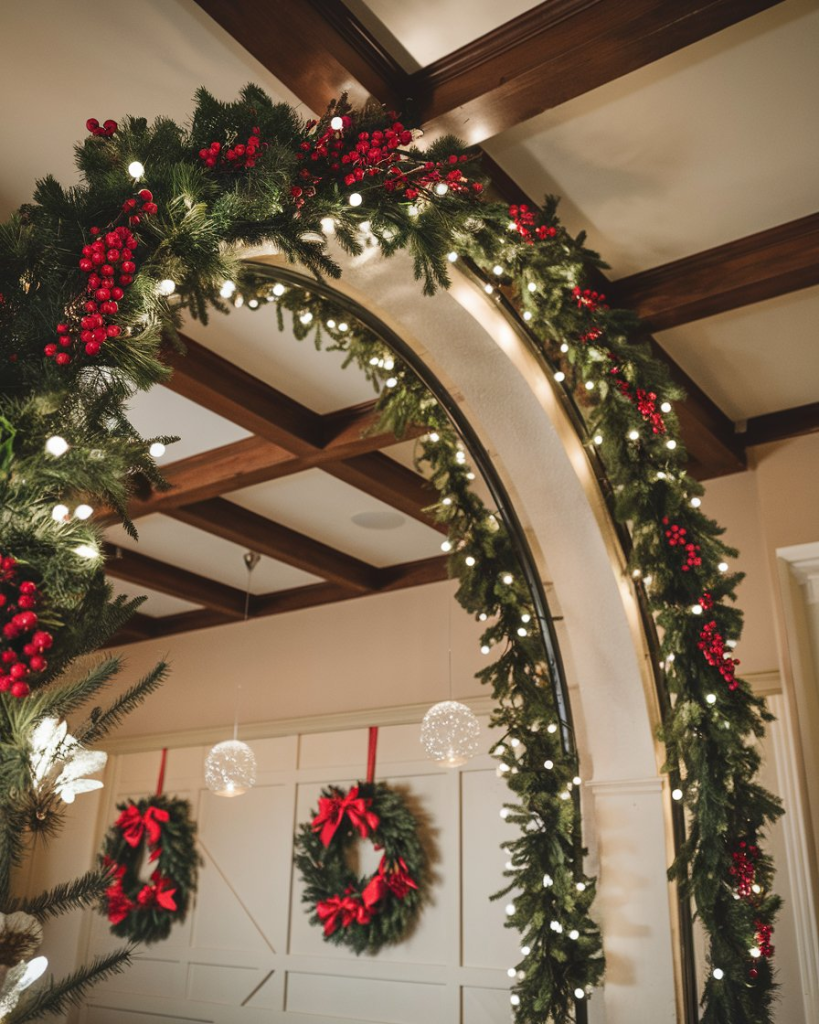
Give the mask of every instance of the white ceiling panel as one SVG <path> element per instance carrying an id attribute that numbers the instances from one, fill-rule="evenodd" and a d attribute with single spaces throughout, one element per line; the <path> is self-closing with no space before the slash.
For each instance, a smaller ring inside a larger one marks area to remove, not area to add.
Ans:
<path id="1" fill-rule="evenodd" d="M 138 613 L 153 617 L 161 617 L 200 609 L 202 606 L 125 581 L 110 577 L 108 581 L 110 583 L 115 595 L 123 595 L 129 598 L 133 598 L 141 596 L 148 598 L 140 608 Z"/>
<path id="2" fill-rule="evenodd" d="M 536 6 L 532 0 L 508 0 L 501 4 L 488 0 L 471 0 L 466 6 L 462 0 L 414 0 L 410 3 L 397 3 L 393 0 L 362 0 L 352 3 L 347 4 L 405 68 L 411 71 L 430 64 Z M 392 35 L 392 41 L 378 30 L 373 15 Z"/>
<path id="3" fill-rule="evenodd" d="M 150 392 L 138 392 L 129 404 L 129 419 L 142 436 L 176 435 L 181 439 L 168 447 L 165 456 L 158 460 L 159 464 L 175 461 L 249 437 L 250 432 L 164 387 L 155 387 Z"/>
<path id="4" fill-rule="evenodd" d="M 316 469 L 231 493 L 230 500 L 244 507 L 376 566 L 384 566 L 439 555 L 442 536 L 431 528 L 407 516 L 402 516 L 403 522 L 394 528 L 384 529 L 382 524 L 398 522 L 396 511 L 388 505 Z M 353 521 L 353 517 L 364 515 L 369 526 L 363 526 Z"/>
<path id="5" fill-rule="evenodd" d="M 86 136 L 85 122 L 88 117 L 120 119 L 125 113 L 153 118 L 162 114 L 184 122 L 190 115 L 195 90 L 203 85 L 220 99 L 232 100 L 249 80 L 259 84 L 275 98 L 302 108 L 305 117 L 311 116 L 296 97 L 191 0 L 142 0 L 138 3 L 115 2 L 102 13 L 94 0 L 31 0 L 25 3 L 2 4 L 2 36 L 5 56 L 0 65 L 0 119 L 6 139 L 25 139 L 25 144 L 0 146 L 0 217 L 5 218 L 15 207 L 29 200 L 35 180 L 51 172 L 65 185 L 76 182 L 72 145 Z M 24 69 L 37 69 L 42 73 L 28 75 Z"/>
<path id="6" fill-rule="evenodd" d="M 145 517 L 137 522 L 140 538 L 138 542 L 133 540 L 119 527 L 108 529 L 106 539 L 111 543 L 245 591 L 247 583 L 247 573 L 243 560 L 245 548 L 185 524 L 157 514 Z M 323 581 L 317 577 L 267 557 L 263 557 L 251 574 L 250 587 L 251 593 L 258 594 L 304 586 Z"/>
<path id="7" fill-rule="evenodd" d="M 564 196 L 561 211 L 571 230 L 588 229 L 590 246 L 602 253 L 618 278 L 816 212 L 819 174 L 819 134 L 816 130 L 816 98 L 819 94 L 819 8 L 814 0 L 787 0 L 771 9 L 545 113 L 487 142 L 486 149 L 537 202 L 548 191 Z"/>
<path id="8" fill-rule="evenodd" d="M 289 329 L 279 333 L 274 307 L 265 305 L 255 311 L 244 307 L 232 310 L 228 316 L 214 313 L 207 328 L 190 321 L 185 328 L 186 333 L 200 343 L 314 411 L 322 414 L 374 399 L 377 395 L 361 372 L 354 365 L 342 370 L 342 353 L 317 350 L 312 340 L 297 341 Z"/>
<path id="9" fill-rule="evenodd" d="M 656 334 L 663 347 L 721 408 L 731 419 L 738 420 L 814 402 L 819 398 L 819 348 L 816 325 L 819 321 L 819 287 L 815 287 Z"/>

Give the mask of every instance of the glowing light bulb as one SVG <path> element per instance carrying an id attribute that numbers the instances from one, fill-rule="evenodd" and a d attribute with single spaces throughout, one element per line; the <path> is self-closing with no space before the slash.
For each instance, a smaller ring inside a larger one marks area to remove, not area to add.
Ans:
<path id="1" fill-rule="evenodd" d="M 691 612 L 695 615 L 701 615 L 703 611 L 702 605 L 698 603 L 691 606 Z"/>
<path id="2" fill-rule="evenodd" d="M 513 575 L 507 573 L 502 576 L 502 582 L 507 585 L 511 585 L 513 582 Z"/>
<path id="3" fill-rule="evenodd" d="M 544 761 L 544 766 L 547 770 L 551 770 L 554 766 L 554 762 L 552 760 L 548 759 Z"/>
<path id="4" fill-rule="evenodd" d="M 668 413 L 672 410 L 671 402 L 665 401 L 661 403 L 660 409 L 664 413 Z"/>
<path id="5" fill-rule="evenodd" d="M 517 630 L 517 635 L 521 637 L 526 637 L 528 634 L 527 630 L 523 627 L 519 627 Z"/>
<path id="6" fill-rule="evenodd" d="M 547 727 L 547 732 L 550 733 L 555 733 L 557 730 L 557 725 L 554 723 L 550 723 Z"/>
<path id="7" fill-rule="evenodd" d="M 580 932 L 576 929 L 572 929 L 568 934 L 570 939 L 576 941 L 579 937 Z"/>
<path id="8" fill-rule="evenodd" d="M 253 298 L 248 303 L 249 307 L 253 309 L 255 309 L 259 307 L 259 303 L 257 299 Z"/>
<path id="9" fill-rule="evenodd" d="M 465 564 L 470 567 L 474 567 L 476 563 L 476 559 L 470 555 L 465 557 Z"/>
<path id="10" fill-rule="evenodd" d="M 487 614 L 482 612 L 483 613 L 480 613 L 478 617 L 479 621 L 486 621 L 487 619 Z"/>
<path id="11" fill-rule="evenodd" d="M 524 956 L 528 956 L 531 952 L 531 948 L 529 946 L 525 945 L 520 948 L 520 953 Z"/>
<path id="12" fill-rule="evenodd" d="M 489 646 L 484 644 L 480 648 L 480 652 L 484 655 L 488 655 L 490 652 L 490 648 Z"/>
<path id="13" fill-rule="evenodd" d="M 321 219 L 320 224 L 323 232 L 328 235 L 333 234 L 335 229 L 335 220 L 331 217 L 325 217 Z"/>
<path id="14" fill-rule="evenodd" d="M 729 569 L 728 563 L 727 563 L 723 561 L 718 564 L 718 570 L 721 572 L 725 572 Z"/>
<path id="15" fill-rule="evenodd" d="M 586 390 L 590 391 L 593 390 L 595 385 L 593 381 L 586 381 L 585 386 Z"/>
<path id="16" fill-rule="evenodd" d="M 569 799 L 570 795 L 568 791 L 563 791 L 558 795 L 560 795 L 560 799 L 565 801 Z"/>
<path id="17" fill-rule="evenodd" d="M 710 693 L 706 695 L 706 702 L 710 705 L 716 704 L 717 698 L 714 693 Z"/>
<path id="18" fill-rule="evenodd" d="M 554 378 L 558 383 L 562 383 L 566 378 L 566 374 L 562 371 L 558 371 L 554 374 Z"/>
<path id="19" fill-rule="evenodd" d="M 334 116 L 330 122 L 330 126 L 332 130 L 337 131 L 341 130 L 343 127 L 343 119 L 339 116 Z"/>
<path id="20" fill-rule="evenodd" d="M 717 967 L 712 971 L 712 976 L 717 980 L 722 980 L 724 976 L 724 972 L 721 968 Z"/>
<path id="21" fill-rule="evenodd" d="M 397 378 L 393 377 L 389 377 L 385 382 L 387 388 L 394 388 L 398 382 Z"/>
<path id="22" fill-rule="evenodd" d="M 549 873 L 544 874 L 542 883 L 544 888 L 550 888 L 553 884 L 553 879 Z"/>
<path id="23" fill-rule="evenodd" d="M 603 442 L 603 436 L 599 433 L 594 436 L 593 440 L 595 445 L 600 446 Z"/>
<path id="24" fill-rule="evenodd" d="M 511 978 L 512 978 L 516 977 L 517 973 L 516 968 L 512 967 L 507 970 L 507 976 Z"/>
<path id="25" fill-rule="evenodd" d="M 579 776 L 575 776 L 572 781 L 574 785 L 578 786 L 582 784 L 582 780 Z"/>
<path id="26" fill-rule="evenodd" d="M 144 175 L 145 171 L 143 164 L 138 161 L 132 161 L 128 167 L 128 173 L 135 179 L 139 179 Z"/>
<path id="27" fill-rule="evenodd" d="M 563 928 L 559 921 L 554 920 L 550 922 L 550 929 L 554 931 L 559 934 L 563 933 Z"/>
<path id="28" fill-rule="evenodd" d="M 513 993 L 510 997 L 510 1001 L 511 1005 L 516 1006 L 520 1005 L 520 997 Z"/>
<path id="29" fill-rule="evenodd" d="M 55 435 L 47 439 L 45 446 L 46 452 L 55 457 L 59 457 L 69 450 L 70 446 L 63 438 Z"/>
<path id="30" fill-rule="evenodd" d="M 166 448 L 164 444 L 160 442 L 153 442 L 149 448 L 149 453 L 152 458 L 156 459 L 160 458 L 165 454 Z"/>
<path id="31" fill-rule="evenodd" d="M 760 957 L 761 953 L 760 949 L 756 947 L 749 948 L 749 955 L 755 959 Z"/>
<path id="32" fill-rule="evenodd" d="M 666 447 L 670 450 L 674 450 L 677 446 L 677 442 L 673 439 L 669 439 L 666 443 Z"/>
<path id="33" fill-rule="evenodd" d="M 83 521 L 88 519 L 93 513 L 93 508 L 87 504 L 80 504 L 75 509 L 74 516 Z"/>
<path id="34" fill-rule="evenodd" d="M 691 499 L 690 504 L 693 508 L 699 508 L 701 505 L 701 500 L 698 496 Z"/>
<path id="35" fill-rule="evenodd" d="M 628 438 L 633 441 L 638 440 L 640 435 L 638 431 L 633 429 L 628 434 Z"/>
<path id="36" fill-rule="evenodd" d="M 442 551 L 447 552 L 452 551 L 452 545 L 450 541 L 444 540 L 440 546 Z"/>
<path id="37" fill-rule="evenodd" d="M 524 623 L 528 623 L 531 619 L 531 615 L 528 613 L 523 613 L 521 616 L 521 621 Z"/>
<path id="38" fill-rule="evenodd" d="M 231 297 L 236 290 L 236 286 L 233 281 L 227 280 L 222 284 L 220 291 L 220 296 L 226 299 Z M 274 292 L 275 294 L 275 287 Z"/>
<path id="39" fill-rule="evenodd" d="M 509 809 L 504 807 L 500 810 L 499 814 L 502 819 L 508 818 L 510 812 Z M 510 913 L 515 911 L 513 909 Z"/>
<path id="40" fill-rule="evenodd" d="M 52 519 L 57 522 L 62 522 L 66 520 L 69 515 L 70 510 L 65 504 L 56 504 L 52 510 Z"/>
<path id="41" fill-rule="evenodd" d="M 585 883 L 581 882 L 577 882 L 575 887 L 578 892 L 582 892 L 585 891 L 586 887 Z"/>
<path id="42" fill-rule="evenodd" d="M 304 325 L 309 324 L 313 318 L 313 314 L 309 310 L 302 313 L 299 317 L 300 322 Z"/>
<path id="43" fill-rule="evenodd" d="M 503 273 L 503 268 L 499 264 L 495 264 L 492 271 L 495 276 L 501 276 Z"/>
<path id="44" fill-rule="evenodd" d="M 164 279 L 159 283 L 158 288 L 159 293 L 165 296 L 170 296 L 176 291 L 176 284 L 172 279 L 168 278 L 169 279 Z"/>
<path id="45" fill-rule="evenodd" d="M 444 182 L 440 182 L 435 185 L 434 191 L 438 196 L 442 196 L 446 195 L 449 190 L 449 186 Z"/>
<path id="46" fill-rule="evenodd" d="M 73 550 L 75 554 L 82 558 L 90 560 L 94 559 L 98 557 L 98 550 L 94 547 L 88 544 L 83 543 L 76 546 Z"/>
<path id="47" fill-rule="evenodd" d="M 363 199 L 360 193 L 354 192 L 349 195 L 348 200 L 349 204 L 353 207 L 358 207 L 363 203 Z"/>
<path id="48" fill-rule="evenodd" d="M 513 903 L 508 903 L 505 908 L 505 912 L 509 917 L 515 913 L 515 907 Z"/>
<path id="49" fill-rule="evenodd" d="M 484 292 L 485 290 L 486 294 L 490 295 L 494 292 L 494 288 L 490 283 L 486 283 L 484 287 Z"/>
<path id="50" fill-rule="evenodd" d="M 672 791 L 671 796 L 673 800 L 678 801 L 682 799 L 683 794 L 682 789 L 676 788 Z"/>
<path id="51" fill-rule="evenodd" d="M 583 999 L 585 996 L 585 991 L 579 987 L 574 990 L 574 994 L 577 999 Z"/>
<path id="52" fill-rule="evenodd" d="M 529 282 L 527 286 L 528 290 L 530 293 L 534 293 L 537 289 L 537 285 L 533 282 Z"/>
<path id="53" fill-rule="evenodd" d="M 459 259 L 458 255 L 455 251 L 451 251 L 447 254 L 447 258 L 449 262 L 454 263 Z"/>
<path id="54" fill-rule="evenodd" d="M 560 345 L 560 349 L 561 353 L 567 353 L 569 350 L 569 345 L 565 342 Z"/>
<path id="55" fill-rule="evenodd" d="M 433 431 L 428 435 L 431 442 L 436 443 L 440 440 L 440 435 L 436 432 Z"/>
<path id="56" fill-rule="evenodd" d="M 523 319 L 528 322 L 531 321 L 532 317 L 532 313 L 528 310 L 523 312 Z"/>
<path id="57" fill-rule="evenodd" d="M 272 291 L 274 296 L 279 297 L 283 296 L 285 294 L 286 290 L 285 286 L 281 283 L 276 283 L 273 287 Z"/>

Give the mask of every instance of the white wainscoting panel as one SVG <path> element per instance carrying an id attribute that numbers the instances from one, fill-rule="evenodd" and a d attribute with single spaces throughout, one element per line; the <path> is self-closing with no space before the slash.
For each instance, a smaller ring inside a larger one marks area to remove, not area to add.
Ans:
<path id="1" fill-rule="evenodd" d="M 509 1014 L 509 981 L 505 970 L 520 959 L 517 934 L 505 928 L 504 902 L 489 903 L 488 896 L 502 886 L 505 856 L 499 842 L 514 835 L 498 814 L 509 792 L 496 776 L 494 762 L 484 754 L 457 771 L 446 770 L 423 759 L 415 723 L 380 729 L 377 777 L 405 790 L 421 821 L 431 855 L 432 895 L 413 933 L 404 942 L 370 957 L 324 942 L 321 929 L 310 925 L 308 908 L 301 901 L 301 882 L 292 864 L 293 837 L 297 824 L 309 820 L 323 785 L 349 786 L 365 773 L 367 729 L 252 740 L 259 770 L 256 788 L 232 801 L 210 795 L 203 783 L 204 746 L 173 749 L 168 752 L 165 792 L 190 798 L 198 823 L 202 865 L 198 894 L 185 925 L 175 926 L 168 941 L 143 948 L 132 969 L 94 989 L 77 1020 L 84 1024 L 421 1024 L 495 1024 Z M 116 803 L 155 790 L 160 752 L 119 754 L 112 770 L 105 823 L 114 821 Z M 95 915 L 88 929 L 86 954 L 90 955 L 118 947 L 102 915 Z M 375 869 L 381 854 L 363 841 L 355 853 L 361 871 Z"/>

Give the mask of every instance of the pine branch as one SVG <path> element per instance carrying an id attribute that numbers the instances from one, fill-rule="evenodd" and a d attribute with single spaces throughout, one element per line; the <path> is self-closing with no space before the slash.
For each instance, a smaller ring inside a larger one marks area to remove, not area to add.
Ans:
<path id="1" fill-rule="evenodd" d="M 96 742 L 122 721 L 126 716 L 143 702 L 145 698 L 159 687 L 167 675 L 170 666 L 164 661 L 157 664 L 150 672 L 118 698 L 105 710 L 93 715 L 80 726 L 76 733 L 76 738 L 85 745 Z"/>
<path id="2" fill-rule="evenodd" d="M 82 909 L 94 905 L 100 899 L 110 882 L 108 872 L 100 870 L 92 870 L 70 882 L 59 884 L 35 897 L 21 901 L 13 909 L 21 910 L 33 916 L 42 922 L 68 911 Z"/>
<path id="3" fill-rule="evenodd" d="M 22 1024 L 49 1014 L 63 1013 L 73 1006 L 78 1006 L 88 989 L 109 977 L 122 972 L 131 963 L 132 951 L 131 946 L 102 956 L 96 957 L 92 963 L 84 966 L 57 982 L 52 979 L 48 988 L 34 995 L 16 1008 L 5 1019 L 5 1024 Z"/>

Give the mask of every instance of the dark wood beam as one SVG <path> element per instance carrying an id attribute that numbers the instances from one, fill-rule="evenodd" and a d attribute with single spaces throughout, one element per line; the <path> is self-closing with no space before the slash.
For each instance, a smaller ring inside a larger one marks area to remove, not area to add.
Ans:
<path id="1" fill-rule="evenodd" d="M 322 417 L 316 413 L 190 338 L 181 336 L 187 352 L 167 349 L 162 357 L 175 371 L 165 386 L 202 406 L 298 456 L 309 454 L 322 446 Z"/>
<path id="2" fill-rule="evenodd" d="M 104 646 L 109 648 L 146 640 L 153 638 L 156 624 L 158 620 L 137 611 L 116 633 L 111 636 Z"/>
<path id="3" fill-rule="evenodd" d="M 105 543 L 106 575 L 117 578 L 217 611 L 233 619 L 240 619 L 244 616 L 245 595 L 243 591 L 155 559 Z"/>
<path id="4" fill-rule="evenodd" d="M 610 286 L 611 297 L 617 305 L 633 309 L 641 316 L 649 330 L 659 331 L 819 284 L 819 213 L 811 215 L 619 280 Z"/>
<path id="5" fill-rule="evenodd" d="M 371 95 L 399 110 L 404 107 L 406 76 L 397 64 L 360 22 L 337 0 L 281 0 L 261 4 L 257 0 L 197 0 L 199 6 L 306 104 L 313 112 L 322 113 L 330 100 L 346 92 L 354 103 L 363 104 Z"/>
<path id="6" fill-rule="evenodd" d="M 747 422 L 746 432 L 742 435 L 748 447 L 804 435 L 819 431 L 819 402 L 796 407 L 750 418 Z"/>
<path id="7" fill-rule="evenodd" d="M 443 533 L 447 532 L 446 526 L 437 523 L 423 510 L 437 501 L 437 494 L 423 478 L 383 454 L 373 453 L 354 457 L 345 461 L 325 463 L 321 468 L 330 475 L 372 496 L 411 517 Z"/>
<path id="8" fill-rule="evenodd" d="M 693 3 L 670 3 L 664 0 L 548 0 L 412 75 L 407 89 L 418 105 L 419 119 L 425 130 L 434 134 L 453 133 L 470 144 L 478 144 L 547 110 L 599 87 L 775 5 L 780 0 L 703 0 Z"/>
<path id="9" fill-rule="evenodd" d="M 361 596 L 348 588 L 331 583 L 322 583 L 251 597 L 250 619 L 290 612 L 348 600 Z M 380 578 L 380 592 L 389 592 L 446 580 L 448 576 L 446 556 L 410 562 L 378 570 Z M 228 624 L 232 618 L 208 608 L 150 620 L 150 636 L 134 634 L 132 638 L 124 637 L 117 642 L 123 644 Z"/>
<path id="10" fill-rule="evenodd" d="M 368 593 L 378 589 L 379 583 L 378 570 L 364 562 L 341 552 L 296 531 L 271 521 L 238 505 L 219 498 L 215 498 L 168 511 L 172 518 L 278 560 L 358 593 Z"/>

